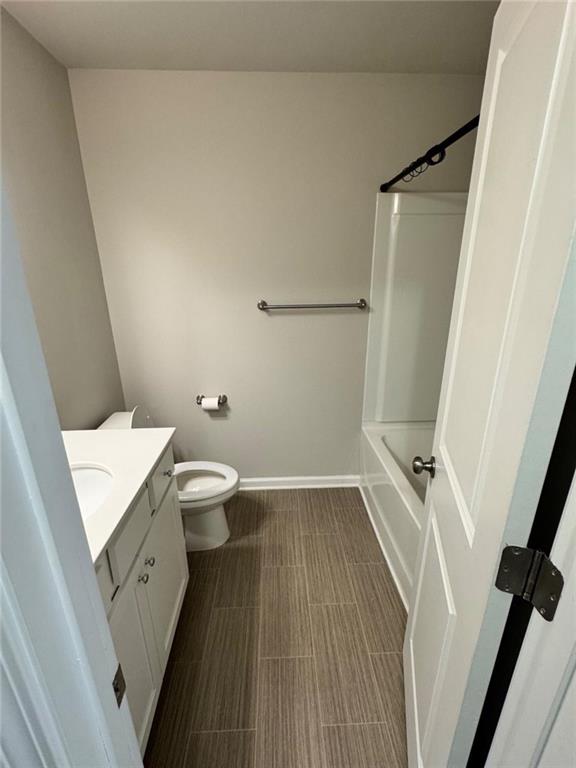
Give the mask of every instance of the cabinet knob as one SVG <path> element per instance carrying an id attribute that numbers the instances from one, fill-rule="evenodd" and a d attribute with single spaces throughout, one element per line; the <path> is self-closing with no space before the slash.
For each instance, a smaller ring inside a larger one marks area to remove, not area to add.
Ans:
<path id="1" fill-rule="evenodd" d="M 153 567 L 155 564 L 155 557 L 153 556 L 149 557 L 147 557 L 144 562 L 145 565 L 148 566 Z"/>
<path id="2" fill-rule="evenodd" d="M 146 572 L 145 574 L 139 576 L 138 578 L 138 582 L 143 582 L 141 583 L 147 584 L 149 580 L 149 576 Z"/>
<path id="3" fill-rule="evenodd" d="M 173 475 L 173 470 L 169 469 L 163 472 L 163 476 L 170 477 L 174 476 Z"/>

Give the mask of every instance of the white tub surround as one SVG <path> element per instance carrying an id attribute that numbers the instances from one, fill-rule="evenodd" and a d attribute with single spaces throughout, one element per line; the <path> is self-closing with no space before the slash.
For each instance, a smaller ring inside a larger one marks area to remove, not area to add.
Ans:
<path id="1" fill-rule="evenodd" d="M 137 497 L 168 446 L 175 432 L 173 428 L 125 430 L 87 430 L 62 432 L 66 452 L 70 466 L 98 466 L 110 473 L 112 477 L 112 488 L 102 504 L 93 514 L 83 520 L 93 562 L 97 561 Z"/>
<path id="2" fill-rule="evenodd" d="M 415 561 L 423 520 L 427 475 L 415 476 L 412 471 L 412 460 L 417 454 L 428 460 L 430 455 L 442 377 L 467 198 L 467 193 L 431 193 L 410 192 L 378 194 L 374 239 L 361 451 L 362 457 L 362 487 L 371 518 L 399 590 L 408 608 L 412 587 Z"/>
<path id="3" fill-rule="evenodd" d="M 426 480 L 411 474 L 410 468 L 412 457 L 416 454 L 427 456 L 431 448 L 434 428 L 434 422 L 396 423 L 387 424 L 373 422 L 362 425 L 362 461 L 363 469 L 362 490 L 369 514 L 395 581 L 404 602 L 408 608 L 412 588 L 415 562 L 420 534 L 423 522 Z"/>
<path id="4" fill-rule="evenodd" d="M 377 200 L 373 255 L 363 421 L 401 422 L 406 421 L 433 421 L 436 417 L 467 198 L 467 193 L 408 193 L 379 193 Z"/>

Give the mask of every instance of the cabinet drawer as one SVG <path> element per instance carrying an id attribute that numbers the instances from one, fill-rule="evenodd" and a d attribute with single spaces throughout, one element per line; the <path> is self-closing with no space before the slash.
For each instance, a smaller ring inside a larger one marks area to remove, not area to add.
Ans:
<path id="1" fill-rule="evenodd" d="M 150 526 L 152 513 L 147 493 L 144 489 L 133 507 L 127 514 L 127 521 L 118 535 L 108 549 L 108 553 L 113 576 L 116 584 L 121 584 L 127 575 L 138 551 Z"/>
<path id="2" fill-rule="evenodd" d="M 151 476 L 148 482 L 149 486 L 150 502 L 153 511 L 156 511 L 171 480 L 174 469 L 174 461 L 172 447 L 168 446 Z"/>

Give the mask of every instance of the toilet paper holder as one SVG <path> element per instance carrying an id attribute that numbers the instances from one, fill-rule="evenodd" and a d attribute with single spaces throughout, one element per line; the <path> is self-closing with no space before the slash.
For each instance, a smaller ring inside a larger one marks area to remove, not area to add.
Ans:
<path id="1" fill-rule="evenodd" d="M 223 394 L 219 394 L 221 395 L 218 395 L 218 405 L 221 406 L 226 405 L 228 401 L 227 395 Z M 196 402 L 198 405 L 202 405 L 202 401 L 205 396 L 204 394 L 200 395 L 200 394 L 196 396 Z"/>

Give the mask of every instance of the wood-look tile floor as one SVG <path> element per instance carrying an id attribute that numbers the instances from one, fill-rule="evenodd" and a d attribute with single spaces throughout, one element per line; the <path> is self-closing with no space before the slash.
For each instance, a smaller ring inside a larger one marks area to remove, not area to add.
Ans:
<path id="1" fill-rule="evenodd" d="M 227 505 L 231 539 L 216 551 L 189 554 L 190 579 L 145 757 L 145 768 L 403 768 L 407 765 L 401 652 L 405 625 L 405 612 L 377 543 L 358 489 L 332 489 L 240 492 Z"/>

